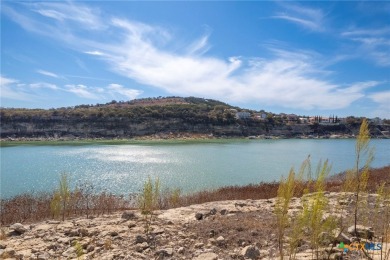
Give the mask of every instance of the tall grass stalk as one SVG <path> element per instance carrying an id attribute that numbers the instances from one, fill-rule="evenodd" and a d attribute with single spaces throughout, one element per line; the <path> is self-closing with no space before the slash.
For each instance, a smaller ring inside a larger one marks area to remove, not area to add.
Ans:
<path id="1" fill-rule="evenodd" d="M 356 229 L 358 221 L 358 214 L 359 206 L 361 203 L 360 198 L 360 194 L 366 191 L 369 175 L 369 168 L 374 157 L 374 152 L 370 145 L 370 135 L 368 122 L 365 118 L 361 124 L 360 130 L 356 140 L 355 149 L 355 156 L 356 154 L 354 176 L 355 182 L 354 189 L 355 195 L 354 220 L 354 226 L 355 234 L 359 240 L 359 235 Z"/>
<path id="2" fill-rule="evenodd" d="M 289 219 L 288 212 L 290 201 L 294 194 L 295 184 L 295 173 L 293 169 L 291 169 L 286 180 L 282 176 L 280 183 L 277 194 L 277 198 L 275 206 L 275 212 L 277 220 L 277 229 L 278 247 L 279 251 L 280 259 L 284 259 L 284 253 L 283 248 L 285 232 L 286 228 L 289 223 Z"/>

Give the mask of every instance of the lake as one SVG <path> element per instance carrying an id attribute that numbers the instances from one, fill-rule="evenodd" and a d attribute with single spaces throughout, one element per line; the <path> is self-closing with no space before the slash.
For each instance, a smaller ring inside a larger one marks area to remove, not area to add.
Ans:
<path id="1" fill-rule="evenodd" d="M 1 198 L 9 197 L 26 192 L 51 191 L 57 187 L 59 177 L 61 173 L 68 173 L 73 187 L 80 183 L 88 182 L 93 184 L 97 192 L 106 190 L 118 194 L 126 194 L 138 192 L 148 177 L 159 178 L 163 186 L 173 188 L 180 188 L 187 193 L 229 185 L 241 185 L 266 181 L 280 180 L 281 175 L 286 176 L 292 166 L 298 170 L 302 161 L 310 154 L 312 159 L 312 164 L 316 165 L 319 161 L 328 159 L 332 166 L 332 174 L 346 170 L 353 167 L 355 158 L 355 139 L 283 139 L 281 140 L 235 140 L 183 143 L 179 142 L 131 144 L 44 145 L 24 145 L 0 148 L 1 156 Z M 371 141 L 371 145 L 375 148 L 375 158 L 372 167 L 382 167 L 390 164 L 390 139 L 376 139 Z"/>

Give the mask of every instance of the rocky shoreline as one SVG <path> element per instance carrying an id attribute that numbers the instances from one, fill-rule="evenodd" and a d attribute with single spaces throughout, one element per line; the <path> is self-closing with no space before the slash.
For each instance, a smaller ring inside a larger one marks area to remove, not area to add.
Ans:
<path id="1" fill-rule="evenodd" d="M 131 138 L 82 138 L 73 136 L 53 137 L 14 137 L 0 138 L 0 143 L 36 142 L 107 142 L 127 142 L 150 141 L 164 141 L 168 140 L 179 141 L 188 141 L 217 140 L 252 139 L 262 140 L 269 139 L 353 139 L 357 137 L 352 134 L 337 134 L 317 136 L 309 135 L 303 135 L 291 137 L 280 136 L 270 135 L 271 136 L 265 135 L 249 136 L 245 137 L 241 136 L 215 136 L 211 134 L 187 134 L 160 134 L 143 136 Z M 374 137 L 377 139 L 389 139 L 385 136 L 380 137 Z"/>
<path id="2" fill-rule="evenodd" d="M 262 200 L 237 200 L 213 202 L 166 210 L 156 211 L 150 226 L 145 231 L 145 217 L 135 210 L 122 211 L 111 215 L 102 215 L 88 218 L 82 217 L 74 218 L 63 221 L 51 220 L 29 224 L 16 223 L 8 227 L 2 227 L 2 240 L 0 240 L 0 258 L 5 259 L 103 259 L 186 259 L 207 260 L 230 259 L 277 259 L 277 238 L 273 210 L 276 199 L 264 199 Z M 352 240 L 351 235 L 344 230 L 324 244 L 323 248 L 329 255 L 330 259 L 341 259 L 342 249 L 330 245 L 331 243 Z M 330 205 L 328 214 L 340 214 L 335 210 L 340 202 L 340 193 L 327 192 L 326 196 Z M 312 259 L 312 251 L 307 243 L 303 241 L 298 249 L 297 259 Z M 293 198 L 288 214 L 292 216 L 302 208 L 301 198 Z M 344 212 L 342 216 L 347 223 L 352 211 Z M 380 259 L 379 251 L 374 251 L 369 253 L 375 259 Z M 347 199 L 343 201 L 349 203 L 353 200 L 353 194 L 347 194 Z M 375 200 L 375 195 L 369 195 L 369 203 Z M 378 239 L 372 232 L 374 242 Z M 381 245 L 389 248 L 390 244 Z"/>

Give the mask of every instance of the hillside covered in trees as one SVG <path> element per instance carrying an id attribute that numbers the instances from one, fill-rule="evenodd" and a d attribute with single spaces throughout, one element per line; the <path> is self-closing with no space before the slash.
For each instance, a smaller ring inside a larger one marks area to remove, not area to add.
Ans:
<path id="1" fill-rule="evenodd" d="M 241 109 L 216 100 L 191 97 L 184 98 L 180 97 L 171 97 L 161 98 L 154 98 L 138 99 L 125 102 L 112 101 L 106 104 L 89 105 L 52 109 L 28 109 L 2 108 L 0 114 L 1 125 L 0 132 L 2 139 L 23 138 L 69 139 L 82 138 L 131 138 L 143 136 L 151 136 L 164 137 L 169 135 L 177 137 L 198 134 L 218 137 L 223 136 L 241 137 L 254 136 L 279 137 L 326 137 L 337 135 L 355 135 L 362 119 L 350 117 L 342 122 L 333 118 L 333 122 L 328 123 L 301 121 L 298 116 L 292 118 L 291 115 L 276 115 L 270 112 Z M 371 123 L 371 134 L 376 137 L 386 137 L 390 128 L 386 122 L 380 124 Z"/>

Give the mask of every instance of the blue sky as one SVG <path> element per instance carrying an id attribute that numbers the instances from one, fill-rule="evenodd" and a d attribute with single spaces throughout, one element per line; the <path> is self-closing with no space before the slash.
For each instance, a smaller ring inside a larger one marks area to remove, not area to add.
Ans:
<path id="1" fill-rule="evenodd" d="M 1 107 L 53 108 L 87 104 L 105 103 L 112 100 L 125 101 L 137 98 L 165 96 L 192 96 L 216 99 L 241 107 L 278 113 L 283 112 L 304 115 L 319 115 L 358 116 L 390 118 L 390 1 L 329 1 L 325 2 L 309 1 L 298 2 L 264 1 L 49 1 L 44 2 L 28 1 L 1 1 Z"/>

